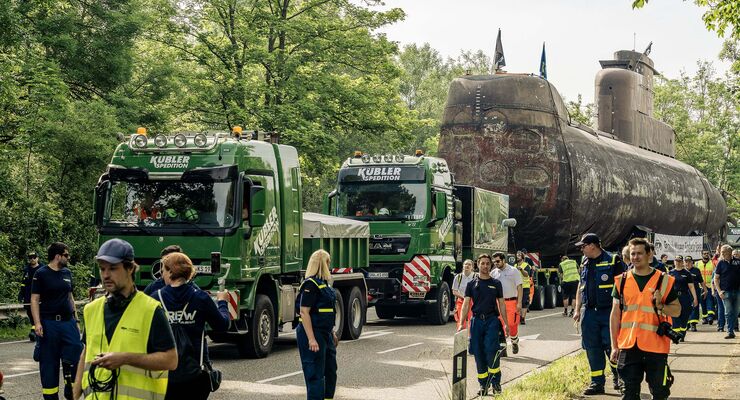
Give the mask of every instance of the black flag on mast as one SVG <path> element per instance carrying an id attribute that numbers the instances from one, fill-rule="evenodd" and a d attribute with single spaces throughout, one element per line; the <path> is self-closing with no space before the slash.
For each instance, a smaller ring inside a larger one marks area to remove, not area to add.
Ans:
<path id="1" fill-rule="evenodd" d="M 494 72 L 499 70 L 506 65 L 504 53 L 501 38 L 501 31 L 499 28 L 498 32 L 494 57 Z"/>

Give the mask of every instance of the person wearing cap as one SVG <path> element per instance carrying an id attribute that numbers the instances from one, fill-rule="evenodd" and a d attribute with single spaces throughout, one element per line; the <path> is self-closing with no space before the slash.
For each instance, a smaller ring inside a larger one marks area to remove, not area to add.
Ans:
<path id="1" fill-rule="evenodd" d="M 618 255 L 613 255 L 602 249 L 599 237 L 593 233 L 586 233 L 576 245 L 583 254 L 580 278 L 577 289 L 575 313 L 573 317 L 576 322 L 580 322 L 581 326 L 582 346 L 586 352 L 590 368 L 591 382 L 589 386 L 582 394 L 587 395 L 605 394 L 605 373 L 606 362 L 611 352 L 611 343 L 609 327 L 612 304 L 612 292 L 615 276 L 622 274 L 627 269 Z M 610 362 L 615 390 L 620 390 L 620 384 L 616 367 L 616 363 Z"/>
<path id="2" fill-rule="evenodd" d="M 701 316 L 702 325 L 707 324 L 712 325 L 715 318 L 715 299 L 712 287 L 714 265 L 711 260 L 710 250 L 703 249 L 701 255 L 701 259 L 694 264 L 698 268 L 702 275 L 707 292 L 707 296 L 702 296 L 700 300 Z"/>
<path id="3" fill-rule="evenodd" d="M 682 255 L 676 255 L 674 261 L 674 268 L 669 271 L 669 275 L 675 279 L 674 288 L 676 290 L 681 308 L 680 314 L 672 319 L 672 324 L 674 331 L 681 334 L 681 342 L 685 341 L 689 317 L 694 306 L 698 306 L 698 299 L 694 286 L 693 275 L 685 267 Z"/>
<path id="4" fill-rule="evenodd" d="M 707 296 L 707 290 L 700 270 L 695 265 L 691 256 L 687 255 L 685 258 L 685 269 L 690 272 L 692 276 L 694 284 L 694 287 L 699 303 Z M 689 317 L 688 324 L 688 329 L 693 332 L 698 332 L 696 327 L 699 322 L 699 306 L 698 304 L 692 308 L 692 311 Z"/>
<path id="5" fill-rule="evenodd" d="M 32 280 L 35 273 L 40 267 L 44 266 L 44 264 L 39 262 L 38 254 L 34 251 L 28 253 L 27 258 L 28 262 L 23 269 L 23 274 L 21 282 L 21 285 L 18 296 L 18 301 L 22 303 L 27 315 L 29 322 L 32 326 L 29 335 L 29 339 L 31 342 L 35 342 L 37 337 L 33 326 L 34 322 L 33 316 L 31 310 L 31 296 Z"/>
<path id="6" fill-rule="evenodd" d="M 533 292 L 531 289 L 533 283 L 532 278 L 533 267 L 526 261 L 526 251 L 521 250 L 516 253 L 516 262 L 514 266 L 518 269 L 522 277 L 522 290 L 523 292 L 520 325 L 526 325 L 526 314 L 529 308 L 530 302 Z"/>
<path id="7" fill-rule="evenodd" d="M 158 301 L 136 290 L 133 279 L 138 266 L 134 260 L 134 248 L 127 242 L 120 239 L 111 239 L 102 244 L 96 257 L 103 286 L 108 294 L 87 304 L 84 309 L 85 327 L 83 335 L 85 346 L 81 353 L 74 389 L 75 400 L 83 395 L 86 400 L 121 398 L 164 399 L 168 382 L 168 370 L 177 369 L 178 358 L 173 335 L 166 315 Z M 104 383 L 113 379 L 112 386 Z"/>
<path id="8" fill-rule="evenodd" d="M 59 375 L 60 361 L 65 382 L 64 395 L 66 399 L 72 399 L 72 386 L 81 346 L 77 312 L 74 304 L 72 272 L 67 268 L 70 256 L 69 247 L 60 241 L 49 245 L 47 252 L 49 263 L 36 271 L 32 278 L 31 305 L 35 332 L 37 336 L 37 347 L 34 351 L 34 359 L 38 361 L 42 386 L 42 395 L 45 400 L 57 400 L 59 396 Z"/>

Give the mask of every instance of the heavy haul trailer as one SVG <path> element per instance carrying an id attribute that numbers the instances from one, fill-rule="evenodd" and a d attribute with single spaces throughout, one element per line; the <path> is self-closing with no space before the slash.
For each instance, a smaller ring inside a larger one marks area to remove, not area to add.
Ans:
<path id="1" fill-rule="evenodd" d="M 378 317 L 388 319 L 398 316 L 426 316 L 431 324 L 446 324 L 454 307 L 450 289 L 454 273 L 460 270 L 463 259 L 472 257 L 483 252 L 505 251 L 508 238 L 507 229 L 503 224 L 508 214 L 508 197 L 475 188 L 454 186 L 451 173 L 443 159 L 425 156 L 418 151 L 416 156 L 393 155 L 371 156 L 359 153 L 345 162 L 339 172 L 337 188 L 327 198 L 324 213 L 370 222 L 370 266 L 363 269 L 367 276 L 369 305 L 374 306 Z"/>
<path id="2" fill-rule="evenodd" d="M 106 173 L 102 175 L 95 190 L 94 220 L 99 232 L 100 243 L 114 237 L 125 239 L 134 246 L 137 261 L 141 267 L 136 276 L 136 284 L 141 289 L 157 278 L 161 267 L 159 253 L 165 246 L 177 244 L 192 258 L 198 272 L 194 282 L 201 288 L 214 292 L 220 288 L 228 290 L 231 324 L 228 333 L 208 332 L 214 341 L 235 342 L 241 356 L 264 357 L 269 354 L 280 326 L 297 318 L 294 309 L 295 298 L 311 251 L 322 247 L 332 254 L 332 267 L 360 269 L 368 265 L 368 230 L 367 223 L 302 213 L 301 204 L 301 179 L 296 148 L 243 138 L 238 133 L 183 133 L 172 136 L 158 135 L 151 139 L 141 130 L 116 148 Z M 337 331 L 343 339 L 359 338 L 365 318 L 367 288 L 362 273 L 335 275 L 333 285 L 337 292 Z"/>

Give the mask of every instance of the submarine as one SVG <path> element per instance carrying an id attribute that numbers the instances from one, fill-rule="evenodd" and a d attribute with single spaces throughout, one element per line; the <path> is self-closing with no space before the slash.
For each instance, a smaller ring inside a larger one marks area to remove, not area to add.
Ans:
<path id="1" fill-rule="evenodd" d="M 518 221 L 513 233 L 517 247 L 539 252 L 544 261 L 565 254 L 580 254 L 575 244 L 583 234 L 590 232 L 598 234 L 605 249 L 618 250 L 632 237 L 645 235 L 650 232 L 673 235 L 706 235 L 705 243 L 715 243 L 724 237 L 728 210 L 724 196 L 695 168 L 675 158 L 675 132 L 670 126 L 653 117 L 654 98 L 653 81 L 658 72 L 648 54 L 622 49 L 615 52 L 613 59 L 600 61 L 602 69 L 595 76 L 596 130 L 572 120 L 557 89 L 547 80 L 535 75 L 498 72 L 488 75 L 468 75 L 456 78 L 450 85 L 439 136 L 439 156 L 446 159 L 457 184 L 470 185 L 510 195 L 510 216 Z"/>

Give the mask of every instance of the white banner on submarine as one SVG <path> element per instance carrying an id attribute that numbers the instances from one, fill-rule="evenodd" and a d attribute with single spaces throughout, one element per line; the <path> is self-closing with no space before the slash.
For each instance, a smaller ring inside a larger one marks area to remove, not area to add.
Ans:
<path id="1" fill-rule="evenodd" d="M 690 256 L 695 260 L 701 258 L 701 253 L 703 245 L 703 236 L 679 236 L 659 234 L 654 233 L 655 256 L 659 258 L 662 254 L 666 254 L 671 261 L 678 255 L 684 256 Z"/>

